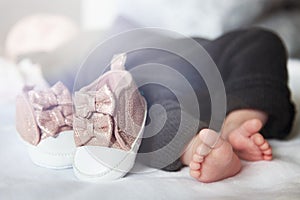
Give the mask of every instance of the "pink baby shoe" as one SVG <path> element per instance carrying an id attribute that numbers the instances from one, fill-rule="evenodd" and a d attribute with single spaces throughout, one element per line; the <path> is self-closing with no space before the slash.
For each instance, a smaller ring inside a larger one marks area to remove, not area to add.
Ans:
<path id="1" fill-rule="evenodd" d="M 57 82 L 53 87 L 40 90 L 30 87 L 25 87 L 22 94 L 17 96 L 16 103 L 16 128 L 22 139 L 28 147 L 28 151 L 31 158 L 34 163 L 40 166 L 57 169 L 72 167 L 73 158 L 75 150 L 75 145 L 73 137 L 73 132 L 72 128 L 73 118 L 72 104 L 71 95 L 67 88 L 60 82 Z"/>
<path id="2" fill-rule="evenodd" d="M 114 57 L 111 64 L 111 69 L 89 85 L 84 87 L 75 93 L 74 103 L 75 105 L 75 112 L 73 125 L 75 141 L 77 147 L 74 157 L 73 167 L 75 174 L 79 179 L 89 181 L 110 180 L 117 179 L 124 176 L 133 167 L 138 149 L 141 142 L 147 112 L 146 101 L 140 94 L 131 74 L 123 68 L 126 58 L 126 54 L 121 54 Z"/>

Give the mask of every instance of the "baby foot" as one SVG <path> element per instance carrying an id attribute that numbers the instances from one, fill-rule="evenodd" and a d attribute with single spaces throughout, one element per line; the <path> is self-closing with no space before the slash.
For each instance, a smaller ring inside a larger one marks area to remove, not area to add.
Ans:
<path id="1" fill-rule="evenodd" d="M 251 119 L 253 120 L 248 120 L 246 121 L 237 128 L 232 131 L 228 136 L 228 140 L 232 146 L 237 155 L 242 159 L 251 161 L 266 160 L 272 160 L 272 150 L 269 144 L 259 132 L 261 129 L 263 125 L 260 120 L 256 119 Z"/>
<path id="2" fill-rule="evenodd" d="M 196 179 L 202 182 L 212 182 L 224 179 L 232 176 L 239 172 L 241 167 L 240 160 L 233 151 L 231 145 L 226 141 L 219 137 L 217 133 L 213 131 L 208 129 L 203 129 L 198 135 L 194 137 L 193 142 L 192 148 L 187 149 L 182 158 L 183 161 L 188 162 L 189 160 L 190 175 Z M 186 159 L 185 156 L 190 156 Z"/>

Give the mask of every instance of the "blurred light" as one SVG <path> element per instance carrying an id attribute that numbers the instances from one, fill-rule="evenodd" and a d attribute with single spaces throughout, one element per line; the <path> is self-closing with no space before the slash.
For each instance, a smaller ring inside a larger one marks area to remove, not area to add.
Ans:
<path id="1" fill-rule="evenodd" d="M 81 4 L 81 21 L 82 19 L 81 24 L 83 29 L 86 30 L 105 29 L 111 26 L 116 16 L 116 11 L 115 0 L 83 0 Z"/>

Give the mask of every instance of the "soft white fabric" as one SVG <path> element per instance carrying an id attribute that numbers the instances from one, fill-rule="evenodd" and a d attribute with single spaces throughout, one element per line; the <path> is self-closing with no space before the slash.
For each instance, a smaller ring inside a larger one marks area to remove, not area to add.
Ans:
<path id="1" fill-rule="evenodd" d="M 270 162 L 243 162 L 243 170 L 236 176 L 219 182 L 208 184 L 200 183 L 190 178 L 187 167 L 179 172 L 167 172 L 140 167 L 135 170 L 136 174 L 130 174 L 124 178 L 116 181 L 97 183 L 88 183 L 77 180 L 74 175 L 72 169 L 62 170 L 52 170 L 35 166 L 30 160 L 25 147 L 18 137 L 15 129 L 14 118 L 14 101 L 5 101 L 6 95 L 1 94 L 0 114 L 0 200 L 15 199 L 29 200 L 42 199 L 46 200 L 61 199 L 65 200 L 82 199 L 90 200 L 95 199 L 190 199 L 226 199 L 230 200 L 249 199 L 285 199 L 292 200 L 300 199 L 300 130 L 298 125 L 294 132 L 299 134 L 286 141 L 270 141 L 273 147 L 274 153 L 274 160 Z M 300 61 L 294 60 L 288 63 L 291 76 L 291 84 L 299 111 L 300 97 Z M 0 88 L 9 86 L 1 79 Z M 0 74 L 4 73 L 4 67 L 0 66 Z M 299 125 L 299 116 L 296 122 Z"/>

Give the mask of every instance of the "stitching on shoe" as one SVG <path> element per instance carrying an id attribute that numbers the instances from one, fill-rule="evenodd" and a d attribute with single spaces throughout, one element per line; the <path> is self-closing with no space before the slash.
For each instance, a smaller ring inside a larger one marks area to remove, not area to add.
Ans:
<path id="1" fill-rule="evenodd" d="M 103 177 L 102 176 L 106 175 L 111 172 L 116 168 L 126 159 L 128 155 L 127 154 L 124 158 L 113 167 L 107 167 L 108 170 L 107 170 L 103 172 L 92 175 L 81 172 L 76 166 L 77 165 L 73 165 L 74 170 L 75 169 L 81 174 L 88 177 L 96 179 L 95 178 Z M 118 170 L 116 171 L 123 172 L 127 173 L 129 172 L 121 171 L 123 170 Z M 94 158 L 94 156 L 88 152 L 88 154 Z M 128 151 L 126 152 L 130 152 L 132 151 Z M 98 160 L 97 158 L 96 160 Z"/>

